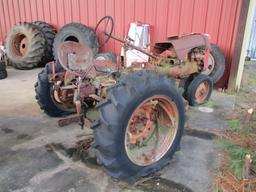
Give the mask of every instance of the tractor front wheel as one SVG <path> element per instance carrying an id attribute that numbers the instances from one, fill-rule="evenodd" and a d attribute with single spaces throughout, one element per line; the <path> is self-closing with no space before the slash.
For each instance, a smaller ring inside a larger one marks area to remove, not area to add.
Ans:
<path id="1" fill-rule="evenodd" d="M 48 75 L 52 74 L 52 67 L 51 63 L 47 63 L 49 64 L 46 64 L 44 69 L 38 74 L 38 79 L 36 83 L 35 84 L 35 88 L 36 98 L 37 102 L 42 110 L 48 115 L 52 117 L 59 117 L 66 116 L 70 114 L 75 112 L 75 107 L 73 103 L 73 97 L 69 96 L 69 102 L 63 102 L 60 98 L 61 93 L 59 93 L 60 90 L 58 91 L 54 89 L 54 85 L 48 81 Z M 55 70 L 56 73 L 61 72 L 63 72 L 63 68 L 57 63 Z M 58 83 L 59 87 L 60 85 L 61 87 L 62 83 L 60 80 Z M 68 93 L 71 94 L 72 96 L 72 93 Z"/>
<path id="2" fill-rule="evenodd" d="M 108 96 L 103 102 L 99 103 L 97 107 L 99 114 L 99 119 L 94 122 L 91 127 L 94 132 L 94 146 L 96 155 L 108 174 L 115 178 L 125 180 L 132 182 L 141 177 L 157 171 L 167 164 L 173 155 L 179 145 L 183 131 L 184 126 L 185 114 L 184 106 L 182 98 L 175 85 L 175 81 L 170 79 L 163 75 L 148 71 L 138 71 L 140 72 L 131 73 L 121 77 L 119 82 L 108 91 Z"/>
<path id="3" fill-rule="evenodd" d="M 212 78 L 208 76 L 203 74 L 198 74 L 200 75 L 195 76 L 189 85 L 186 94 L 186 98 L 188 101 L 190 106 L 194 106 L 203 104 L 206 102 L 207 102 L 211 95 L 213 88 L 213 82 Z"/>

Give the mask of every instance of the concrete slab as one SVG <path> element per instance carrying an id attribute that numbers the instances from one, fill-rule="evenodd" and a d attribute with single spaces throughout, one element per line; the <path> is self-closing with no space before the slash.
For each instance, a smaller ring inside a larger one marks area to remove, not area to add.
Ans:
<path id="1" fill-rule="evenodd" d="M 182 139 L 181 146 L 181 151 L 177 152 L 176 153 L 173 159 L 168 166 L 161 171 L 162 174 L 161 177 L 174 181 L 178 183 L 181 183 L 196 192 L 200 192 L 213 191 L 214 174 L 216 171 L 218 164 L 218 148 L 216 145 L 216 141 L 199 138 L 185 135 Z"/>
<path id="2" fill-rule="evenodd" d="M 188 121 L 187 122 L 187 127 L 189 128 L 207 131 L 221 131 L 227 129 L 228 127 L 227 121 L 225 119 L 225 115 L 230 112 L 234 109 L 235 100 L 235 96 L 231 95 L 227 95 L 227 94 L 216 91 L 214 91 L 211 98 L 209 102 L 203 105 L 206 108 L 212 109 L 212 112 L 204 112 L 204 110 L 202 110 L 202 106 L 196 107 L 189 107 L 189 109 L 187 112 Z"/>
<path id="3" fill-rule="evenodd" d="M 194 135 L 185 135 L 182 140 L 181 151 L 176 153 L 171 163 L 160 172 L 162 178 L 166 179 L 162 183 L 158 181 L 147 184 L 147 188 L 140 186 L 135 186 L 120 182 L 115 181 L 108 176 L 101 167 L 90 162 L 73 161 L 67 154 L 65 150 L 74 147 L 76 141 L 82 139 L 81 135 L 91 133 L 90 129 L 80 130 L 78 125 L 74 124 L 61 128 L 57 126 L 57 119 L 46 116 L 39 108 L 35 100 L 34 87 L 38 72 L 42 69 L 36 69 L 28 71 L 19 71 L 8 67 L 9 78 L 0 81 L 0 100 L 1 101 L 0 112 L 0 192 L 38 192 L 42 191 L 47 192 L 53 192 L 102 191 L 118 191 L 122 192 L 135 191 L 146 191 L 150 188 L 151 191 L 174 192 L 185 191 L 174 187 L 173 181 L 191 189 L 196 192 L 204 191 L 205 192 L 212 190 L 211 186 L 212 176 L 218 162 L 218 151 L 215 142 L 204 137 L 200 138 L 200 134 Z M 233 101 L 224 94 L 220 96 L 218 92 L 212 99 L 219 105 L 213 105 L 214 112 L 210 113 L 202 113 L 197 107 L 188 109 L 188 127 L 194 129 L 204 130 L 223 129 L 227 127 L 223 114 L 227 111 L 231 110 Z M 46 146 L 53 143 L 63 146 L 53 151 L 49 151 Z M 168 181 L 172 184 L 167 185 Z"/>

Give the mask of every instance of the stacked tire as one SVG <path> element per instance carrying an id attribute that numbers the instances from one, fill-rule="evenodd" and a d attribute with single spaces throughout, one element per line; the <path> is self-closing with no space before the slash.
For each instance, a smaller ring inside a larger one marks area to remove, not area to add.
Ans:
<path id="1" fill-rule="evenodd" d="M 6 39 L 6 53 L 8 58 L 10 62 L 15 68 L 23 70 L 32 69 L 38 66 L 43 66 L 50 61 L 53 60 L 52 50 L 52 46 L 56 31 L 53 27 L 46 23 L 41 21 L 37 21 L 32 23 L 24 22 L 19 23 L 13 26 Z"/>
<path id="2" fill-rule="evenodd" d="M 55 63 L 55 71 L 56 73 L 65 71 L 59 63 L 57 49 L 63 42 L 68 41 L 72 41 L 77 42 L 90 47 L 93 51 L 95 57 L 98 52 L 99 43 L 98 45 L 98 39 L 94 30 L 82 24 L 76 23 L 71 23 L 64 25 L 56 35 L 54 39 L 52 48 L 53 58 L 56 62 Z M 63 107 L 63 103 L 61 103 L 55 100 L 54 93 L 55 92 L 51 91 L 54 85 L 48 81 L 48 77 L 52 72 L 52 67 L 51 63 L 47 63 L 42 71 L 38 74 L 38 78 L 35 87 L 36 98 L 39 105 L 42 110 L 48 115 L 52 117 L 59 117 L 66 116 L 70 114 L 76 112 L 72 108 L 70 109 Z M 51 41 L 49 44 L 53 42 Z M 75 105 L 74 108 L 75 110 Z"/>
<path id="3" fill-rule="evenodd" d="M 98 51 L 99 45 L 97 36 L 94 30 L 87 26 L 79 23 L 71 23 L 64 25 L 57 34 L 54 40 L 53 47 L 53 54 L 56 61 L 58 59 L 58 55 L 57 50 L 60 44 L 66 41 L 73 41 L 90 47 L 95 55 L 99 52 Z"/>

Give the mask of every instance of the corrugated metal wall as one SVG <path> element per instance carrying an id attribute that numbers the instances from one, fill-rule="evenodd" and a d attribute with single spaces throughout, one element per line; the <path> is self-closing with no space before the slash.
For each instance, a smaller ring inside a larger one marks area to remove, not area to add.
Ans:
<path id="1" fill-rule="evenodd" d="M 80 22 L 90 26 L 95 27 L 97 21 L 102 17 L 106 15 L 112 16 L 115 21 L 114 34 L 123 38 L 126 33 L 130 22 L 135 21 L 139 21 L 148 23 L 152 26 L 151 35 L 152 42 L 166 39 L 166 35 L 196 32 L 210 33 L 212 42 L 218 44 L 225 53 L 227 61 L 227 68 L 229 67 L 234 46 L 234 41 L 236 37 L 236 31 L 242 0 L 0 0 L 0 13 L 2 13 L 0 20 L 1 31 L 0 39 L 4 39 L 11 26 L 20 21 L 26 21 L 43 20 L 52 24 L 58 28 L 69 22 Z M 103 49 L 103 51 L 108 50 L 116 53 L 120 53 L 120 44 L 111 40 Z M 226 77 L 223 82 L 227 81 L 229 71 L 227 70 Z"/>
<path id="2" fill-rule="evenodd" d="M 247 51 L 247 56 L 248 56 L 252 59 L 256 59 L 256 10 L 255 8 L 254 14 L 252 26 L 252 30 L 251 31 L 249 45 Z"/>

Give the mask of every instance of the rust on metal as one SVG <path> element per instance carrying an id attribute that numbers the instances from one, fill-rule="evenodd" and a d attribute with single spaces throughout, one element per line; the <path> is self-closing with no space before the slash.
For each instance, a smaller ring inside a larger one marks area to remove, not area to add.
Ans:
<path id="1" fill-rule="evenodd" d="M 97 75 L 96 74 L 94 67 L 93 53 L 91 49 L 87 46 L 76 42 L 66 41 L 59 46 L 57 50 L 58 58 L 60 62 L 64 69 L 73 73 L 79 76 L 85 76 L 89 78 L 93 78 Z"/>
<path id="2" fill-rule="evenodd" d="M 167 41 L 155 43 L 154 47 L 153 48 L 153 53 L 157 53 L 159 54 L 163 52 L 165 50 L 170 48 L 174 48 L 179 59 L 183 60 L 187 59 L 188 52 L 193 48 L 195 47 L 199 47 L 203 46 L 209 49 L 210 49 L 210 44 L 208 38 L 209 37 L 205 34 L 194 33 L 190 34 L 189 34 L 181 36 L 175 36 L 175 38 L 168 38 L 168 40 Z"/>
<path id="3" fill-rule="evenodd" d="M 202 82 L 197 88 L 195 94 L 195 99 L 199 104 L 204 102 L 206 99 L 209 93 L 210 89 L 209 84 L 206 82 Z"/>
<path id="4" fill-rule="evenodd" d="M 164 96 L 159 95 L 153 96 L 145 100 L 135 109 L 130 118 L 126 129 L 125 138 L 125 147 L 127 155 L 130 160 L 137 165 L 142 166 L 146 166 L 151 164 L 157 161 L 166 154 L 172 144 L 176 134 L 178 127 L 178 123 L 179 119 L 177 106 L 168 98 Z"/>
<path id="5" fill-rule="evenodd" d="M 13 44 L 14 48 L 13 46 L 14 50 L 12 51 L 16 52 L 17 55 L 24 56 L 26 55 L 28 48 L 28 44 L 29 44 L 27 36 L 25 36 L 25 35 L 21 33 L 18 33 L 14 35 L 13 40 Z"/>

